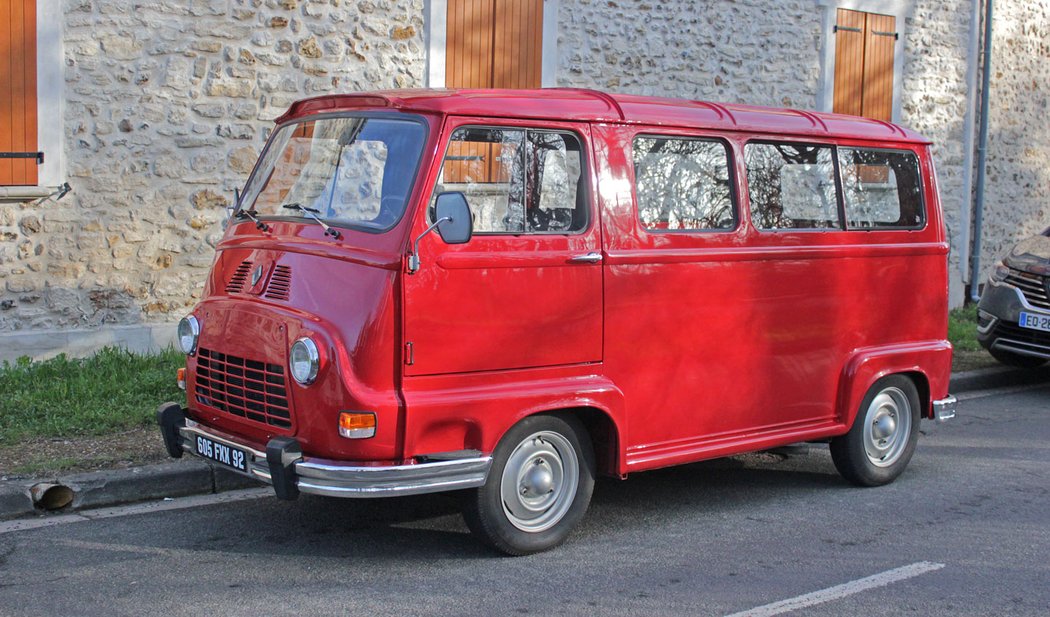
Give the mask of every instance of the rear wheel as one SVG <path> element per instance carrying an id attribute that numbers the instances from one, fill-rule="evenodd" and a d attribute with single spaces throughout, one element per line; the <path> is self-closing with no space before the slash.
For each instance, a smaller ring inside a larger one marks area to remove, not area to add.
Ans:
<path id="1" fill-rule="evenodd" d="M 842 476 L 853 483 L 862 486 L 876 486 L 890 483 L 903 472 L 913 455 L 919 434 L 920 402 L 914 383 L 908 378 L 900 375 L 893 375 L 884 378 L 875 383 L 863 399 L 852 427 L 848 433 L 831 441 L 830 448 L 834 464 Z"/>
<path id="2" fill-rule="evenodd" d="M 587 509 L 594 486 L 595 466 L 593 450 L 585 429 L 575 418 L 541 415 L 527 418 L 516 425 L 501 440 L 493 454 L 493 462 L 486 484 L 468 494 L 464 509 L 464 516 L 470 529 L 484 541 L 498 550 L 511 555 L 523 555 L 550 549 L 562 543 Z"/>
<path id="3" fill-rule="evenodd" d="M 1047 359 L 1019 354 L 995 348 L 990 348 L 989 352 L 993 357 L 1001 363 L 1011 366 L 1022 368 L 1033 368 L 1041 366 L 1047 362 Z"/>

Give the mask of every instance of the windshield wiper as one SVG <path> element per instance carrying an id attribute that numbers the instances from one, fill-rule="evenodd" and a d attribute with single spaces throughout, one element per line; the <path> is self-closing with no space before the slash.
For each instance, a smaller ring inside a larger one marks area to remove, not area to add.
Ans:
<path id="1" fill-rule="evenodd" d="M 287 209 L 298 210 L 302 212 L 307 216 L 311 218 L 320 224 L 324 230 L 325 235 L 329 235 L 336 239 L 341 238 L 341 232 L 331 227 L 318 217 L 315 215 L 321 211 L 317 209 L 305 207 L 298 203 L 290 203 L 282 205 L 282 208 Z"/>
<path id="2" fill-rule="evenodd" d="M 265 223 L 261 221 L 255 216 L 251 210 L 243 209 L 239 209 L 236 214 L 237 218 L 245 217 L 251 220 L 255 223 L 255 227 L 259 230 L 265 232 L 269 232 L 269 226 Z"/>

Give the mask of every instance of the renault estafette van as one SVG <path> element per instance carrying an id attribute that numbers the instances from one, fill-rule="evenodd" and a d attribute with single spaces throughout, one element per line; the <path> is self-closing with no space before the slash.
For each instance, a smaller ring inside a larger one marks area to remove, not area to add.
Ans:
<path id="1" fill-rule="evenodd" d="M 559 89 L 509 91 L 397 91 L 325 96 L 296 102 L 280 119 L 238 199 L 199 303 L 178 327 L 187 402 L 162 404 L 157 417 L 170 456 L 190 453 L 270 484 L 282 500 L 304 493 L 359 498 L 463 490 L 467 524 L 482 539 L 506 554 L 533 553 L 560 544 L 587 509 L 596 474 L 625 478 L 635 472 L 808 441 L 829 441 L 834 464 L 846 479 L 863 487 L 889 483 L 902 473 L 914 453 L 921 419 L 950 419 L 956 400 L 947 393 L 952 351 L 947 339 L 947 244 L 928 140 L 891 123 L 839 115 Z"/>

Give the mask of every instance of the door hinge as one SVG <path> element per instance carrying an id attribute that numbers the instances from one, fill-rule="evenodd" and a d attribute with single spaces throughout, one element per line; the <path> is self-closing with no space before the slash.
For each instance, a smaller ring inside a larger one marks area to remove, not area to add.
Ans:
<path id="1" fill-rule="evenodd" d="M 409 366 L 414 365 L 414 351 L 412 342 L 405 342 L 405 364 Z"/>

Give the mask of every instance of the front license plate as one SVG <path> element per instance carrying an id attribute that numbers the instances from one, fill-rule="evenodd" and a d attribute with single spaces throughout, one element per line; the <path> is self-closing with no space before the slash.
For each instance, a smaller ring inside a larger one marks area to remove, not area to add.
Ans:
<path id="1" fill-rule="evenodd" d="M 222 464 L 242 472 L 247 472 L 246 459 L 246 453 L 241 449 L 217 442 L 205 437 L 200 436 L 196 436 L 196 453 L 201 456 Z"/>
<path id="2" fill-rule="evenodd" d="M 1020 312 L 1019 323 L 1021 327 L 1025 328 L 1050 332 L 1050 316 L 1038 315 L 1025 312 Z"/>

